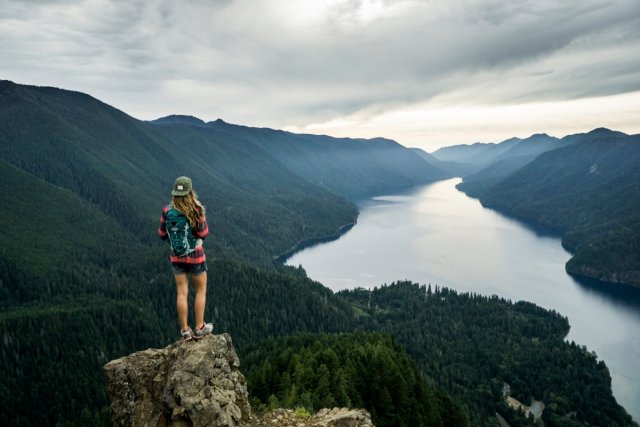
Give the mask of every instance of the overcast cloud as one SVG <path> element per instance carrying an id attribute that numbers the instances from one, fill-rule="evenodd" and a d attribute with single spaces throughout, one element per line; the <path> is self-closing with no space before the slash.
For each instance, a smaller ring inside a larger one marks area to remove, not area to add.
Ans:
<path id="1" fill-rule="evenodd" d="M 605 125 L 629 132 L 640 132 L 640 0 L 336 0 L 120 1 L 0 1 L 0 78 L 31 84 L 56 86 L 86 92 L 136 117 L 146 120 L 173 113 L 193 114 L 209 121 L 221 117 L 235 123 L 356 136 L 388 136 L 406 144 L 426 147 L 544 131 L 567 132 Z M 513 129 L 503 123 L 505 112 L 519 111 L 528 116 L 529 107 L 550 113 L 533 122 L 513 116 Z M 477 127 L 469 115 L 486 117 L 485 126 Z M 500 124 L 501 132 L 491 132 L 491 123 Z"/>

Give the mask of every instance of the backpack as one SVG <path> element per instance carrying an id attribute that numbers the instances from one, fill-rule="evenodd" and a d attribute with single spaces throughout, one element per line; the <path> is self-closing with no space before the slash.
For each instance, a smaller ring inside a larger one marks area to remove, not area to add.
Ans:
<path id="1" fill-rule="evenodd" d="M 197 238 L 193 235 L 191 226 L 186 216 L 181 212 L 170 206 L 170 208 L 166 215 L 166 230 L 168 234 L 173 254 L 180 257 L 182 256 L 186 256 L 194 251 L 197 246 Z"/>

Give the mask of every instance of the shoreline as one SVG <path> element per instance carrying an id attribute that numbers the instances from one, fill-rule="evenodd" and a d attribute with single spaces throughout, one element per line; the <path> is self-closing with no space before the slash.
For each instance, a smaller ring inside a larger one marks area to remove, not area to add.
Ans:
<path id="1" fill-rule="evenodd" d="M 339 226 L 336 233 L 309 239 L 301 240 L 288 250 L 278 255 L 274 255 L 272 259 L 281 264 L 285 264 L 287 260 L 300 251 L 317 244 L 330 242 L 338 239 L 357 224 L 359 215 L 359 211 L 354 221 Z M 353 194 L 344 197 L 352 203 L 357 205 L 359 201 L 368 200 L 380 195 L 391 194 L 395 194 L 398 192 L 408 191 L 413 188 L 453 178 L 438 179 L 418 184 L 413 184 L 383 191 L 378 190 L 361 193 Z"/>
<path id="2" fill-rule="evenodd" d="M 618 279 L 616 274 L 612 273 L 605 273 L 598 270 L 587 265 L 581 265 L 577 266 L 571 263 L 575 255 L 575 249 L 566 244 L 564 237 L 568 231 L 566 229 L 545 224 L 524 216 L 516 214 L 506 209 L 495 207 L 489 204 L 485 204 L 481 198 L 467 193 L 456 185 L 455 188 L 470 198 L 478 200 L 484 208 L 490 209 L 505 217 L 518 222 L 536 234 L 542 236 L 558 237 L 563 248 L 569 253 L 570 257 L 565 264 L 565 272 L 576 279 L 589 280 L 597 282 L 602 286 L 623 286 L 634 289 L 640 289 L 640 284 L 633 281 L 626 281 L 623 279 Z M 604 280 L 607 275 L 617 277 L 613 280 Z"/>
<path id="3" fill-rule="evenodd" d="M 561 338 L 563 342 L 575 340 L 582 344 L 588 344 L 589 348 L 596 351 L 600 354 L 599 359 L 605 362 L 612 378 L 611 384 L 612 392 L 617 401 L 627 410 L 635 407 L 624 396 L 629 396 L 633 391 L 633 386 L 629 385 L 623 371 L 612 369 L 616 364 L 618 360 L 615 355 L 611 357 L 603 349 L 599 347 L 599 341 L 582 334 L 583 330 L 580 327 L 580 316 L 574 315 L 572 311 L 568 310 L 562 310 L 558 307 L 552 306 L 532 297 L 526 297 L 520 293 L 518 298 L 513 298 L 514 303 L 518 300 L 530 301 L 539 307 L 549 310 L 556 310 L 564 317 L 570 318 L 569 328 L 563 333 Z M 589 280 L 590 284 L 586 285 L 584 279 L 579 281 L 574 275 L 567 274 L 568 285 L 567 289 L 577 292 L 578 295 L 587 295 L 589 299 L 587 303 L 593 299 L 605 300 L 606 305 L 611 305 L 610 303 L 623 305 L 624 310 L 637 310 L 640 305 L 638 290 L 628 285 L 613 284 L 604 282 L 599 282 L 594 279 Z M 551 236 L 555 237 L 553 244 L 561 247 L 561 233 L 547 227 L 536 227 L 537 235 L 547 236 Z M 501 214 L 497 216 L 510 221 L 515 220 L 518 226 L 523 226 L 528 222 L 524 219 L 517 219 L 505 212 L 501 212 L 478 203 L 478 208 L 489 210 Z M 329 283 L 318 277 L 313 279 L 319 282 L 333 290 Z M 463 192 L 458 189 L 460 196 L 478 201 L 478 198 L 468 196 Z M 477 292 L 485 295 L 496 294 L 495 289 L 491 292 L 478 290 Z M 569 251 L 568 257 L 562 257 L 562 263 L 558 263 L 558 268 L 567 261 L 567 258 L 571 256 Z M 412 278 L 414 280 L 419 283 L 425 283 L 428 281 Z M 330 270 L 332 264 L 327 264 L 323 270 Z M 561 268 L 557 271 L 561 276 L 565 275 Z M 453 289 L 459 291 L 455 285 L 447 283 Z M 529 232 L 533 232 L 530 226 L 526 227 Z M 307 254 L 315 254 L 315 251 L 308 251 Z M 368 214 L 367 218 L 359 217 L 359 219 L 367 220 Z M 347 289 L 353 289 L 353 286 L 348 286 Z M 378 280 L 377 286 L 383 282 Z M 364 207 L 361 213 L 364 213 L 365 209 Z M 335 253 L 331 249 L 329 253 Z M 318 253 L 324 252 L 319 249 Z M 403 275 L 396 277 L 407 277 Z M 300 256 L 304 258 L 306 254 Z M 592 298 L 594 293 L 596 298 Z M 573 325 L 578 319 L 577 324 Z M 340 242 L 334 244 L 340 245 Z M 303 267 L 306 267 L 302 261 Z M 333 291 L 335 294 L 339 291 Z"/>
<path id="4" fill-rule="evenodd" d="M 281 264 L 285 264 L 287 260 L 300 251 L 306 248 L 316 245 L 316 244 L 330 242 L 338 239 L 357 224 L 357 218 L 353 221 L 342 225 L 338 227 L 337 232 L 328 235 L 302 240 L 297 243 L 290 249 L 280 254 L 273 257 L 273 260 Z"/>

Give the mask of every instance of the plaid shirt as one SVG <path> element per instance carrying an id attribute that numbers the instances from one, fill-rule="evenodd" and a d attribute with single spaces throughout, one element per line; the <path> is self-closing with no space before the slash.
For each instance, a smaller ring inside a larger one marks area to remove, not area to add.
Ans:
<path id="1" fill-rule="evenodd" d="M 205 254 L 202 245 L 198 245 L 193 252 L 185 256 L 175 256 L 171 250 L 170 257 L 171 263 L 176 263 L 199 264 L 206 261 Z M 205 215 L 203 215 L 197 223 L 197 227 L 192 231 L 197 238 L 202 239 L 206 238 L 209 233 L 209 231 Z M 169 236 L 166 230 L 166 216 L 170 209 L 170 205 L 166 205 L 163 209 L 160 219 L 160 225 L 158 229 L 158 235 L 163 240 L 167 240 Z"/>

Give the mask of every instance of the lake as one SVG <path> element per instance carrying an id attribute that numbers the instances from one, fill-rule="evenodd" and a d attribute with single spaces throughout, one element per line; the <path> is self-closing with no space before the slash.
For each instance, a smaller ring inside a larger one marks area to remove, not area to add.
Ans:
<path id="1" fill-rule="evenodd" d="M 564 266 L 570 255 L 561 245 L 560 235 L 553 231 L 517 220 L 481 206 L 480 202 L 455 189 L 460 180 L 456 178 L 410 189 L 399 193 L 375 197 L 357 202 L 360 212 L 357 225 L 337 240 L 304 249 L 287 260 L 288 265 L 302 265 L 309 276 L 335 291 L 355 287 L 369 288 L 402 279 L 441 285 L 458 290 L 497 295 L 511 299 L 531 301 L 545 308 L 554 309 L 569 318 L 571 329 L 567 339 L 586 346 L 604 360 L 611 372 L 615 397 L 636 420 L 640 420 L 640 290 L 624 286 L 603 284 L 587 280 L 577 280 L 565 273 Z"/>

